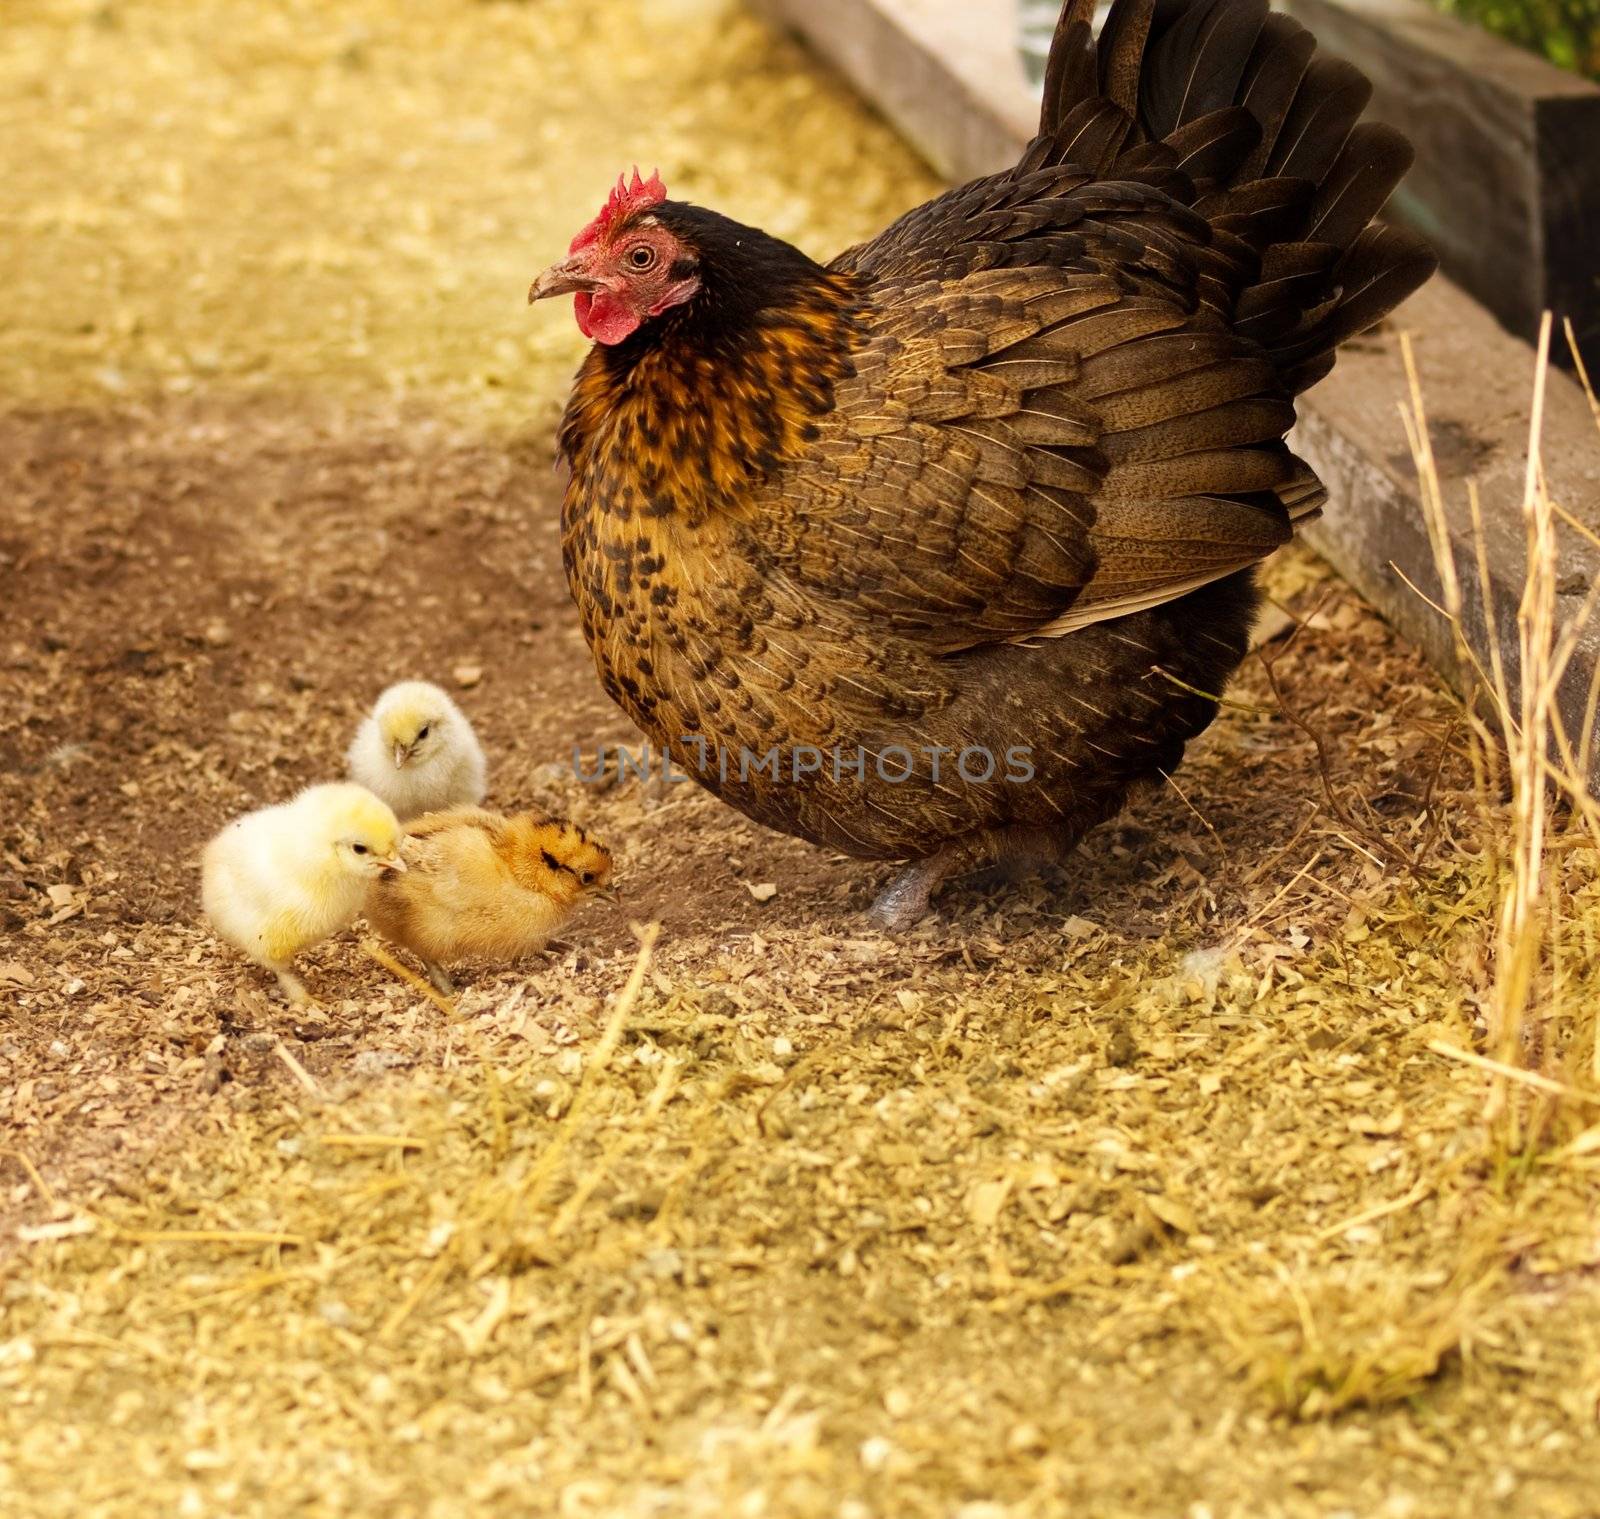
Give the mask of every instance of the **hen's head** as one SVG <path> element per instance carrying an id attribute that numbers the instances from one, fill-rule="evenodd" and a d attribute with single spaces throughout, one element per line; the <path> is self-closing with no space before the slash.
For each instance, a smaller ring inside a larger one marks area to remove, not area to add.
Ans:
<path id="1" fill-rule="evenodd" d="M 597 216 L 573 238 L 567 258 L 544 271 L 530 288 L 529 302 L 552 296 L 574 293 L 576 321 L 585 335 L 607 346 L 620 343 L 647 321 L 692 298 L 702 285 L 697 250 L 673 232 L 655 212 L 667 197 L 658 172 L 645 181 L 634 168 L 631 184 L 622 176 Z"/>

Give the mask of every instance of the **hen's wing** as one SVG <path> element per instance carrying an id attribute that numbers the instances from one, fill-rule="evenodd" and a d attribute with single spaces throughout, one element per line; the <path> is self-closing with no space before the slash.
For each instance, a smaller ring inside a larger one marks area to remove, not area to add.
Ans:
<path id="1" fill-rule="evenodd" d="M 764 538 L 796 581 L 884 617 L 897 630 L 950 650 L 996 640 L 1047 636 L 1151 606 L 1251 564 L 1281 544 L 1323 498 L 1314 476 L 1280 441 L 1295 417 L 1287 387 L 1261 346 L 1231 329 L 1202 286 L 1220 260 L 1203 220 L 1152 184 L 1096 181 L 1080 170 L 1051 167 L 973 184 L 930 204 L 835 265 L 863 281 L 863 329 L 853 368 L 804 463 L 774 481 L 762 506 Z"/>
<path id="2" fill-rule="evenodd" d="M 1057 634 L 1168 601 L 1263 558 L 1322 504 L 1322 486 L 1281 440 L 1294 419 L 1292 397 L 1329 370 L 1338 342 L 1375 322 L 1432 272 L 1432 254 L 1409 232 L 1369 223 L 1411 161 L 1405 140 L 1386 127 L 1356 123 L 1371 89 L 1349 64 L 1313 57 L 1310 35 L 1257 0 L 1116 0 L 1097 42 L 1090 31 L 1093 0 L 1068 0 L 1052 49 L 1039 134 L 1015 169 L 970 183 L 917 209 L 831 266 L 860 292 L 854 374 L 838 383 L 815 445 L 762 493 L 760 529 L 786 573 L 816 596 L 834 595 L 943 650 Z"/>

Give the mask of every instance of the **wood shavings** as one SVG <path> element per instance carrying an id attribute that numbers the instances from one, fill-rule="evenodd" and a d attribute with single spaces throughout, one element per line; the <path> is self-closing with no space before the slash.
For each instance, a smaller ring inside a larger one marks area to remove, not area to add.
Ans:
<path id="1" fill-rule="evenodd" d="M 0 492 L 8 601 L 0 657 L 0 1248 L 13 1252 L 0 1332 L 0 1433 L 9 1501 L 27 1514 L 552 1512 L 846 1518 L 1196 1511 L 1422 1519 L 1465 1512 L 1575 1513 L 1591 1487 L 1597 1338 L 1591 1086 L 1554 1037 L 1516 1092 L 1550 1129 L 1534 1164 L 1499 1165 L 1482 1124 L 1481 1007 L 1492 965 L 1494 803 L 1478 808 L 1445 695 L 1360 602 L 1300 552 L 1273 568 L 1272 597 L 1306 625 L 1271 644 L 1277 681 L 1325 743 L 1342 818 L 1327 805 L 1312 738 L 1281 716 L 1254 665 L 1171 789 L 1144 796 L 1043 887 L 955 889 L 915 935 L 886 940 L 859 918 L 882 873 L 756 830 L 691 787 L 575 775 L 571 750 L 633 741 L 596 684 L 561 581 L 550 429 L 581 344 L 563 314 L 519 311 L 519 292 L 639 153 L 680 192 L 831 254 L 925 196 L 934 180 L 834 82 L 725 6 L 562 0 L 441 7 L 49 2 L 9 17 L 0 99 L 27 236 L 0 241 Z M 361 700 L 398 670 L 471 684 L 503 801 L 550 806 L 617 845 L 626 913 L 587 915 L 547 959 L 472 977 L 453 1001 L 366 958 L 355 935 L 317 951 L 318 1014 L 288 1014 L 194 920 L 192 850 L 221 819 L 335 770 Z M 1574 908 L 1564 970 L 1592 1007 L 1600 902 L 1590 856 L 1551 854 Z M 643 970 L 630 920 L 663 924 Z"/>

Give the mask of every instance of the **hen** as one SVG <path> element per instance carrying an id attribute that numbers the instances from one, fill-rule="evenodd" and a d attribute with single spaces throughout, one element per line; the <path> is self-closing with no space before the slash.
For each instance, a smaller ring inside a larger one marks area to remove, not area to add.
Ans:
<path id="1" fill-rule="evenodd" d="M 1067 0 L 1052 46 L 1039 133 L 1014 168 L 949 191 L 824 266 L 765 233 L 667 196 L 658 177 L 619 184 L 599 215 L 532 287 L 529 300 L 574 292 L 578 324 L 597 343 L 580 369 L 559 436 L 571 472 L 562 514 L 566 572 L 605 688 L 659 747 L 752 819 L 857 857 L 911 862 L 877 901 L 881 922 L 913 922 L 948 876 L 994 864 L 1030 870 L 1060 857 L 1143 781 L 1160 780 L 1217 713 L 1216 697 L 1244 655 L 1256 599 L 1251 568 L 1320 508 L 1321 484 L 1284 443 L 1298 394 L 1330 370 L 1337 344 L 1378 321 L 1434 270 L 1433 255 L 1412 233 L 1372 222 L 1411 161 L 1408 143 L 1389 127 L 1358 122 L 1371 90 L 1352 65 L 1316 56 L 1310 34 L 1262 0 L 1116 0 L 1096 41 L 1092 0 Z"/>

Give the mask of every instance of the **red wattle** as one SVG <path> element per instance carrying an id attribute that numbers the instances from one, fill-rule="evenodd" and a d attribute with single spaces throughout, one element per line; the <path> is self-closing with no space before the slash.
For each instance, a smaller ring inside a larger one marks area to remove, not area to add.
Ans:
<path id="1" fill-rule="evenodd" d="M 613 345 L 622 341 L 638 327 L 640 318 L 608 290 L 602 290 L 594 293 L 582 292 L 575 294 L 575 316 L 580 329 L 586 337 L 606 345 Z"/>

